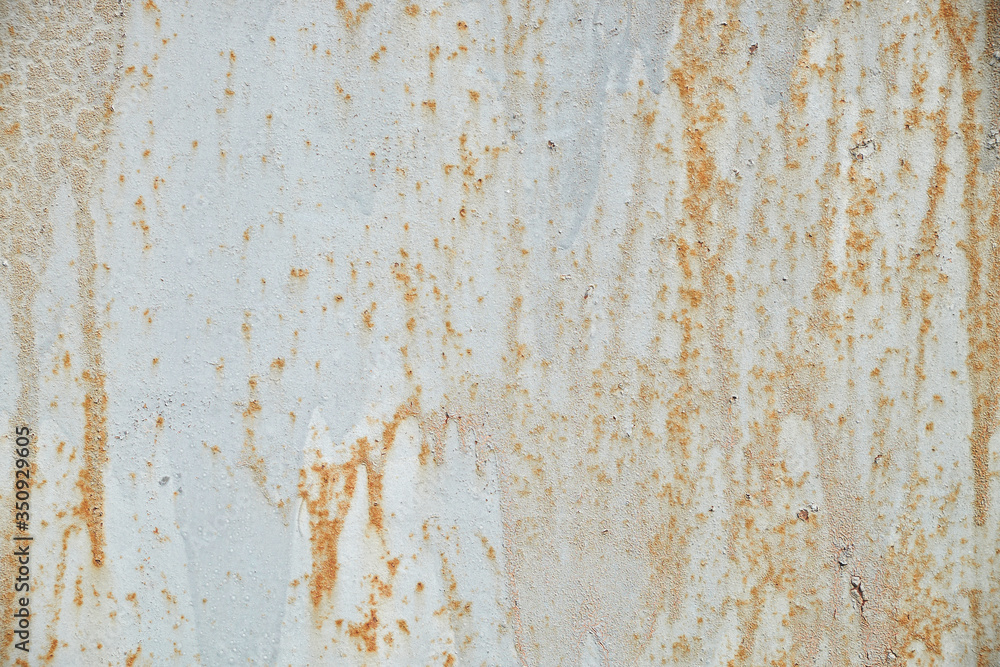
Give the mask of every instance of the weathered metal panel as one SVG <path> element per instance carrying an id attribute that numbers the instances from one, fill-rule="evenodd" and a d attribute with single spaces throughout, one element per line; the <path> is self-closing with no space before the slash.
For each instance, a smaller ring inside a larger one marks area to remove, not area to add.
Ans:
<path id="1" fill-rule="evenodd" d="M 1 406 L 4 454 L 3 663 L 33 664 L 629 665 L 1000 665 L 1000 444 L 997 439 L 1000 350 L 1000 4 L 983 1 L 580 0 L 572 2 L 122 2 L 118 0 L 0 1 Z"/>

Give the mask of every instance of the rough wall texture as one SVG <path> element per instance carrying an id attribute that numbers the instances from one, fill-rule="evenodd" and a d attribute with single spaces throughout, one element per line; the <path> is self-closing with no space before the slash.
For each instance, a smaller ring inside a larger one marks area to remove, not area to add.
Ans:
<path id="1" fill-rule="evenodd" d="M 2 661 L 38 664 L 634 665 L 1000 665 L 1000 247 L 1000 4 L 995 0 L 614 0 L 473 2 L 0 0 L 0 414 L 6 453 L 21 425 L 32 428 L 32 651 L 13 648 L 14 520 L 3 521 Z M 14 517 L 15 459 L 4 454 L 0 500 Z"/>

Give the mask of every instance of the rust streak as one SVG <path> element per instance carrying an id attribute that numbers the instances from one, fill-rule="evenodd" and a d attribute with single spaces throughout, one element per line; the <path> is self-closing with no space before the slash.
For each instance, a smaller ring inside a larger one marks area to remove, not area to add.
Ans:
<path id="1" fill-rule="evenodd" d="M 1000 322 L 996 306 L 1000 293 L 1000 252 L 996 243 L 1000 229 L 1000 212 L 993 187 L 993 202 L 987 217 L 980 216 L 977 179 L 980 166 L 980 126 L 977 122 L 977 101 L 982 91 L 975 87 L 974 70 L 959 20 L 959 12 L 949 0 L 940 0 L 939 16 L 945 25 L 950 43 L 950 55 L 958 70 L 962 84 L 962 118 L 959 125 L 966 154 L 967 168 L 962 205 L 969 220 L 968 239 L 961 244 L 969 263 L 969 283 L 967 297 L 969 318 L 967 327 L 969 351 L 967 365 L 974 392 L 972 411 L 971 454 L 973 473 L 973 516 L 976 527 L 985 527 L 989 508 L 989 443 L 997 427 L 998 401 L 1000 397 L 1000 341 L 996 335 Z"/>

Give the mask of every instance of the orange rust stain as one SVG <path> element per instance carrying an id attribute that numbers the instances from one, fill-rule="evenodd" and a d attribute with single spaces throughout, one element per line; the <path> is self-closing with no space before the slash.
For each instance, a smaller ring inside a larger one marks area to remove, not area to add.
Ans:
<path id="1" fill-rule="evenodd" d="M 303 278 L 307 277 L 309 273 L 308 269 L 302 268 L 292 268 L 290 274 L 291 277 L 296 278 Z"/>
<path id="2" fill-rule="evenodd" d="M 436 112 L 436 101 L 432 99 L 430 100 L 426 100 L 422 102 L 422 106 L 428 109 L 432 112 Z"/>
<path id="3" fill-rule="evenodd" d="M 373 315 L 376 309 L 377 305 L 375 302 L 372 302 L 369 308 L 363 311 L 362 315 L 362 319 L 367 328 L 370 329 L 374 328 Z"/>
<path id="4" fill-rule="evenodd" d="M 419 415 L 419 399 L 417 393 L 398 408 L 389 422 L 383 424 L 383 430 L 379 440 L 380 456 L 373 456 L 374 445 L 364 436 L 352 445 L 352 457 L 339 466 L 316 460 L 308 470 L 301 470 L 299 489 L 304 506 L 310 517 L 312 562 L 312 574 L 310 578 L 310 597 L 314 607 L 318 607 L 326 595 L 333 591 L 339 566 L 337 557 L 338 541 L 356 489 L 358 468 L 361 464 L 367 466 L 369 522 L 380 534 L 383 530 L 382 493 L 383 486 L 381 464 L 393 444 L 399 427 L 406 418 Z M 388 562 L 389 571 L 394 574 L 399 563 L 399 557 Z M 306 483 L 310 471 L 317 482 L 313 486 Z"/>
<path id="5" fill-rule="evenodd" d="M 103 470 L 108 458 L 107 447 L 107 430 L 106 426 L 107 396 L 104 390 L 104 374 L 95 370 L 87 370 L 82 373 L 82 378 L 89 387 L 84 399 L 84 454 L 85 460 L 77 484 L 82 494 L 82 499 L 74 513 L 84 518 L 90 539 L 92 561 L 95 566 L 102 567 L 104 560 L 104 493 Z"/>
<path id="6" fill-rule="evenodd" d="M 42 657 L 42 660 L 47 663 L 51 662 L 53 659 L 56 651 L 58 647 L 58 638 L 51 638 L 48 650 Z"/>
<path id="7" fill-rule="evenodd" d="M 142 646 L 140 643 L 135 650 L 135 651 L 127 653 L 125 663 L 127 667 L 133 667 L 142 651 Z"/>
<path id="8" fill-rule="evenodd" d="M 83 602 L 82 577 L 78 576 L 75 582 L 74 603 L 77 606 L 82 606 Z"/>
<path id="9" fill-rule="evenodd" d="M 363 15 L 372 9 L 373 5 L 369 2 L 365 2 L 359 5 L 354 11 L 348 10 L 344 0 L 336 0 L 336 9 L 342 14 L 346 28 L 351 29 L 358 27 L 360 25 Z"/>
<path id="10" fill-rule="evenodd" d="M 362 623 L 348 623 L 348 635 L 353 638 L 362 641 L 365 652 L 372 653 L 377 652 L 377 632 L 379 625 L 376 610 L 370 609 L 367 619 Z"/>
<path id="11" fill-rule="evenodd" d="M 355 489 L 358 466 L 339 466 L 316 462 L 310 470 L 318 479 L 319 491 L 311 494 L 305 487 L 306 470 L 301 471 L 300 495 L 310 516 L 312 563 L 312 574 L 310 578 L 310 595 L 313 606 L 318 607 L 326 594 L 330 592 L 335 584 L 338 568 L 337 552 L 339 536 Z M 335 511 L 331 514 L 330 505 L 335 501 Z M 335 492 L 337 485 L 341 486 L 340 493 Z"/>
<path id="12" fill-rule="evenodd" d="M 416 17 L 420 10 L 419 6 L 415 4 L 410 4 L 404 8 L 404 12 L 409 16 L 412 17 Z"/>
<path id="13" fill-rule="evenodd" d="M 255 483 L 261 491 L 268 503 L 274 504 L 267 487 L 266 463 L 256 450 L 255 421 L 258 413 L 263 410 L 258 396 L 257 387 L 258 380 L 256 376 L 251 376 L 248 380 L 249 397 L 246 409 L 243 413 L 245 436 L 238 465 L 249 470 Z"/>

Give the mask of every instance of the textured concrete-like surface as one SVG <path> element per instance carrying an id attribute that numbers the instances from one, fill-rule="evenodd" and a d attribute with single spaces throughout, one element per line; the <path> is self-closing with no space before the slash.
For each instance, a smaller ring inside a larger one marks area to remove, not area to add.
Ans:
<path id="1" fill-rule="evenodd" d="M 629 665 L 1000 665 L 1000 357 L 1000 6 L 995 0 L 439 2 L 5 1 L 0 2 L 0 415 L 6 452 L 23 424 L 33 431 L 31 653 L 15 650 L 7 620 L 0 659 L 34 664 Z M 0 500 L 14 516 L 15 457 L 4 456 Z M 3 521 L 3 582 L 13 580 L 12 521 Z M 8 620 L 17 603 L 12 584 L 0 584 L 0 612 Z"/>

